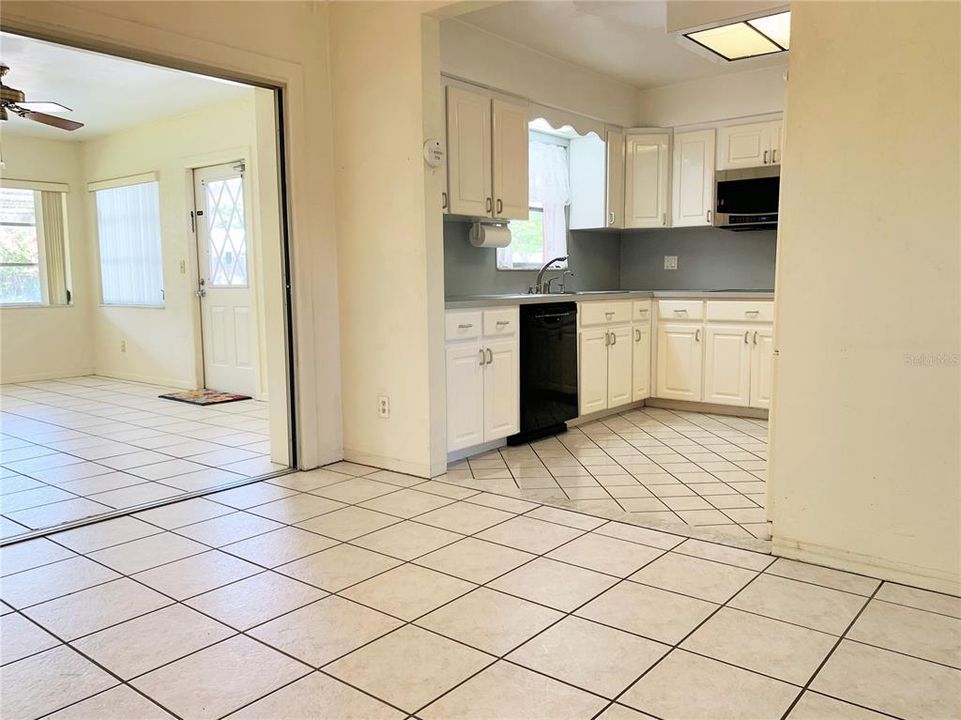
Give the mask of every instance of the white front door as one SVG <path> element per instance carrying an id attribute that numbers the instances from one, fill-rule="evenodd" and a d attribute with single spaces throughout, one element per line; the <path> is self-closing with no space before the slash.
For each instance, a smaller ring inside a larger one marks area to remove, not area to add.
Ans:
<path id="1" fill-rule="evenodd" d="M 251 283 L 251 254 L 246 211 L 243 162 L 224 164 L 194 170 L 196 226 L 199 277 L 197 293 L 201 304 L 205 387 L 225 392 L 255 395 L 257 388 L 257 344 Z"/>

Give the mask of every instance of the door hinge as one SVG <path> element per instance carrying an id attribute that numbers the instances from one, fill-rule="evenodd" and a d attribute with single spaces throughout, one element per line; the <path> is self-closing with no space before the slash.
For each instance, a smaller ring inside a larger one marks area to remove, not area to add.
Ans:
<path id="1" fill-rule="evenodd" d="M 190 211 L 189 216 L 190 214 L 191 231 L 196 234 L 196 217 L 194 211 Z"/>

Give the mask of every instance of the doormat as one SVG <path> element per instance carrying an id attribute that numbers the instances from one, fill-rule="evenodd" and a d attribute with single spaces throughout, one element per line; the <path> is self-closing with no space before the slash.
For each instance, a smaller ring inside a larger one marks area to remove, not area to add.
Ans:
<path id="1" fill-rule="evenodd" d="M 204 389 L 198 390 L 192 390 L 162 394 L 158 396 L 159 398 L 203 406 L 233 402 L 252 399 L 248 395 L 226 393 L 214 390 Z"/>

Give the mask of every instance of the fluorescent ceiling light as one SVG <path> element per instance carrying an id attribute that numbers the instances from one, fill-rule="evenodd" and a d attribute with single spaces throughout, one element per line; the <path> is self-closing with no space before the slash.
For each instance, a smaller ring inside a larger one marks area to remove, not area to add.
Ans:
<path id="1" fill-rule="evenodd" d="M 789 48 L 790 24 L 790 11 L 773 15 L 688 33 L 684 36 L 729 61 L 772 54 L 785 51 Z"/>
<path id="2" fill-rule="evenodd" d="M 786 50 L 789 49 L 790 41 L 790 10 L 779 14 L 758 18 L 747 21 L 750 25 Z"/>

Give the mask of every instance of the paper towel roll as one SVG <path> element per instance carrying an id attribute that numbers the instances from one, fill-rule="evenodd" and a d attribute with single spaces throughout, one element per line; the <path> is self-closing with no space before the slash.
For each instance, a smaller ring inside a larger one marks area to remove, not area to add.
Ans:
<path id="1" fill-rule="evenodd" d="M 474 223 L 470 232 L 470 240 L 471 244 L 477 247 L 492 248 L 503 248 L 508 246 L 512 240 L 510 230 L 507 224 L 479 223 Z"/>

